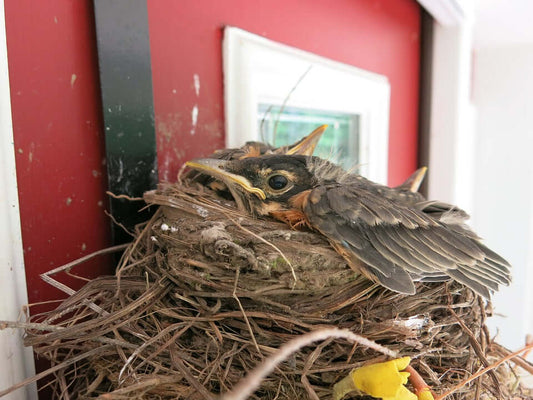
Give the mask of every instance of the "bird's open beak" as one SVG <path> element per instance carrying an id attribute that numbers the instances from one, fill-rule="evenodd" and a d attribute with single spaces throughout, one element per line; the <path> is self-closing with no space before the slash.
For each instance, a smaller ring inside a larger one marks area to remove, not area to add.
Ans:
<path id="1" fill-rule="evenodd" d="M 244 177 L 227 171 L 222 168 L 229 162 L 225 160 L 211 159 L 194 159 L 196 160 L 187 161 L 186 165 L 191 168 L 199 171 L 218 179 L 222 180 L 228 187 L 233 186 L 236 184 L 246 191 L 255 195 L 262 200 L 266 200 L 266 196 L 263 190 L 255 187 L 251 184 L 249 180 Z"/>
<path id="2" fill-rule="evenodd" d="M 316 129 L 307 136 L 290 148 L 285 154 L 290 155 L 296 154 L 301 155 L 312 156 L 314 152 L 315 148 L 323 133 L 327 129 L 328 125 L 322 125 Z"/>

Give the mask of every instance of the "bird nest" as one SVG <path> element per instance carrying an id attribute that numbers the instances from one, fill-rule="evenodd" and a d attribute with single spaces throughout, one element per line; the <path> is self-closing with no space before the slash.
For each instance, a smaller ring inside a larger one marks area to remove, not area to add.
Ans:
<path id="1" fill-rule="evenodd" d="M 289 230 L 287 226 L 270 219 L 254 219 L 239 212 L 232 202 L 219 199 L 206 189 L 175 184 L 145 194 L 145 202 L 160 206 L 154 216 L 144 224 L 137 226 L 134 241 L 125 250 L 115 275 L 96 278 L 65 300 L 56 310 L 35 316 L 26 325 L 26 342 L 39 356 L 49 359 L 53 367 L 40 375 L 53 374 L 52 387 L 57 398 L 154 399 L 196 399 L 213 398 L 232 389 L 250 371 L 277 352 L 280 346 L 307 333 L 333 327 L 349 330 L 402 356 L 410 356 L 414 367 L 436 393 L 443 393 L 510 352 L 493 342 L 485 325 L 488 309 L 483 299 L 458 283 L 418 283 L 416 295 L 397 294 L 373 283 L 349 268 L 323 237 L 308 231 Z M 353 369 L 369 363 L 388 359 L 371 346 L 333 337 L 299 349 L 283 360 L 261 382 L 251 399 L 331 399 L 333 385 Z M 527 399 L 532 395 L 519 386 L 514 364 L 504 364 L 465 385 L 450 395 L 449 399 Z M 522 359 L 518 359 L 524 368 L 532 367 Z"/>

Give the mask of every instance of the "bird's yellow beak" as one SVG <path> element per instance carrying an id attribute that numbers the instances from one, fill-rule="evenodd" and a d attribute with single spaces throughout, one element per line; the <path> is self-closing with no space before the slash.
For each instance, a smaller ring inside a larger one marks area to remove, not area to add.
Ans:
<path id="1" fill-rule="evenodd" d="M 228 161 L 215 159 L 194 159 L 196 160 L 187 161 L 186 165 L 190 168 L 197 170 L 215 178 L 222 180 L 226 185 L 231 186 L 238 185 L 247 192 L 252 193 L 262 200 L 267 199 L 264 191 L 252 185 L 249 180 L 244 177 L 227 171 L 223 169 L 224 165 L 228 163 Z"/>
<path id="2" fill-rule="evenodd" d="M 312 156 L 314 152 L 315 148 L 323 133 L 327 129 L 328 125 L 322 125 L 316 129 L 307 136 L 290 148 L 285 154 L 290 155 L 295 155 L 293 154 L 301 155 Z"/>

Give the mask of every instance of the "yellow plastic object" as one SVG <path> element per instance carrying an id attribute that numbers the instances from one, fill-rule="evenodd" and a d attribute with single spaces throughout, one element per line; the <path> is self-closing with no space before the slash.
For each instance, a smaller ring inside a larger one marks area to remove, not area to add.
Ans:
<path id="1" fill-rule="evenodd" d="M 434 397 L 429 388 L 426 388 L 424 389 L 418 393 L 418 400 L 434 400 Z"/>
<path id="2" fill-rule="evenodd" d="M 333 395 L 334 400 L 341 400 L 347 393 L 356 392 L 385 400 L 432 400 L 430 391 L 422 391 L 420 397 L 418 397 L 404 386 L 407 382 L 410 374 L 402 371 L 410 364 L 410 357 L 404 357 L 402 358 L 380 363 L 364 366 L 355 370 L 351 371 L 349 375 L 343 379 L 334 386 Z M 426 397 L 428 393 L 431 397 Z"/>

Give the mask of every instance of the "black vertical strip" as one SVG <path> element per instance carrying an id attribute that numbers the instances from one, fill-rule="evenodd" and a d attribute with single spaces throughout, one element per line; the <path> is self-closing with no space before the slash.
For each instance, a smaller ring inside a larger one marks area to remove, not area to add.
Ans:
<path id="1" fill-rule="evenodd" d="M 420 72 L 419 112 L 418 159 L 419 166 L 429 166 L 430 127 L 431 109 L 432 79 L 433 36 L 433 18 L 421 6 L 421 37 Z M 420 189 L 421 193 L 427 196 L 428 181 L 427 176 Z"/>
<path id="2" fill-rule="evenodd" d="M 148 190 L 155 188 L 158 178 L 152 88 L 151 64 L 146 0 L 94 0 L 96 30 L 106 144 L 106 152 L 109 189 L 112 193 L 138 197 Z M 115 219 L 129 229 L 148 218 L 147 213 L 138 213 L 144 203 L 110 198 L 110 210 Z M 122 229 L 113 224 L 113 243 L 121 243 L 132 239 Z"/>

